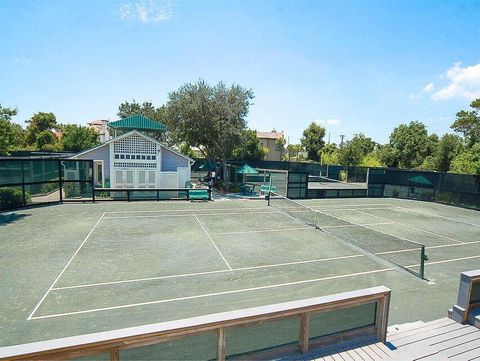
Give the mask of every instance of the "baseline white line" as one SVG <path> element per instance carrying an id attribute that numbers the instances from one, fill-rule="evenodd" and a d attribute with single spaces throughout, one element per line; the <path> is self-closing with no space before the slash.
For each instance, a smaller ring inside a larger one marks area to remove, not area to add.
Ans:
<path id="1" fill-rule="evenodd" d="M 444 260 L 440 261 L 428 262 L 425 263 L 425 266 L 447 263 L 460 261 L 465 260 L 480 258 L 480 255 L 475 255 L 477 256 L 471 256 L 459 258 Z M 406 268 L 411 268 L 420 266 L 420 264 L 416 264 L 412 265 L 406 266 Z"/>
<path id="2" fill-rule="evenodd" d="M 202 294 L 198 295 L 173 298 L 172 299 L 158 300 L 138 303 L 123 305 L 99 308 L 86 310 L 47 315 L 41 316 L 37 316 L 31 319 L 41 319 L 50 318 L 73 315 L 103 311 L 128 308 L 140 306 L 165 303 L 179 301 L 224 295 L 261 290 L 310 283 L 328 280 L 338 279 L 364 275 L 391 271 L 396 269 L 394 268 L 384 268 L 382 269 L 353 273 L 349 274 L 325 277 L 292 282 L 263 286 L 219 292 Z"/>
<path id="3" fill-rule="evenodd" d="M 165 279 L 188 277 L 198 276 L 212 274 L 240 271 L 244 271 L 260 269 L 280 267 L 284 266 L 305 264 L 331 261 L 355 258 L 364 257 L 363 253 L 358 255 L 340 256 L 336 257 L 290 262 L 266 265 L 237 268 L 231 270 L 224 270 L 200 272 L 175 275 L 162 276 L 145 278 L 105 282 L 71 286 L 57 287 L 51 290 L 59 290 L 92 287 L 126 283 L 143 282 Z"/>
<path id="4" fill-rule="evenodd" d="M 134 213 L 159 213 L 180 212 L 190 212 L 195 213 L 193 212 L 210 211 L 230 211 L 235 209 L 229 208 L 214 208 L 208 209 L 208 208 L 204 210 L 200 209 L 182 209 L 160 210 L 146 210 L 118 211 L 109 211 L 104 213 L 106 214 L 119 213 L 123 214 Z M 249 207 L 245 208 L 240 208 L 238 209 L 245 210 L 258 210 L 262 208 L 260 207 L 255 207 L 247 208 Z M 249 212 L 244 212 L 247 213 Z"/>
<path id="5" fill-rule="evenodd" d="M 465 243 L 461 241 L 456 239 L 438 234 L 437 233 L 426 230 L 416 227 L 402 223 L 396 221 L 392 221 L 395 223 L 402 226 L 413 229 L 418 230 L 418 231 L 430 234 L 452 241 L 457 242 L 458 244 L 462 244 Z M 389 219 L 375 215 L 365 212 L 358 210 L 357 211 L 357 212 L 374 217 L 382 220 L 389 221 L 391 221 Z"/>
<path id="6" fill-rule="evenodd" d="M 194 216 L 198 223 L 201 227 L 213 245 L 231 272 L 232 268 L 231 267 L 219 249 L 207 231 L 203 225 L 198 218 L 196 214 L 194 214 Z"/>
<path id="7" fill-rule="evenodd" d="M 54 281 L 47 291 L 33 310 L 28 317 L 27 320 L 29 320 L 33 319 L 33 316 L 45 299 L 49 293 L 53 288 L 59 279 L 61 277 L 72 261 L 86 242 L 97 226 L 101 221 L 106 213 L 102 213 L 102 214 L 93 227 L 84 239 L 67 263 L 55 279 Z"/>
<path id="8" fill-rule="evenodd" d="M 242 234 L 258 233 L 269 232 L 280 232 L 284 231 L 303 230 L 311 230 L 314 228 L 307 226 L 303 227 L 284 228 L 268 229 L 260 230 L 240 231 L 224 232 L 210 233 L 210 235 L 223 235 Z"/>
<path id="9" fill-rule="evenodd" d="M 334 208 L 336 209 L 344 207 L 361 207 L 363 210 L 365 207 L 365 205 L 359 204 L 350 204 L 340 205 L 336 204 L 338 205 L 310 205 L 311 208 Z M 378 207 L 376 206 L 382 207 L 386 206 L 384 207 L 392 208 L 396 206 L 389 204 L 383 204 L 379 203 L 381 204 L 368 204 L 367 207 Z"/>
<path id="10" fill-rule="evenodd" d="M 366 228 L 368 228 L 368 226 L 381 225 L 386 225 L 396 223 L 394 222 L 386 222 L 374 223 L 364 224 L 354 223 L 350 221 L 346 221 L 351 223 L 353 224 L 341 225 L 323 226 L 319 228 L 325 229 L 326 228 L 336 228 L 351 227 L 362 226 Z"/>
<path id="11" fill-rule="evenodd" d="M 419 211 L 414 209 L 409 208 L 396 205 L 395 207 L 408 210 L 409 211 L 424 214 L 435 217 L 437 217 L 445 219 L 452 221 L 461 223 L 478 227 L 480 227 L 480 224 L 472 223 L 461 220 L 435 214 L 423 211 Z"/>
<path id="12" fill-rule="evenodd" d="M 216 216 L 233 215 L 237 215 L 248 214 L 246 215 L 255 214 L 276 214 L 282 212 L 274 211 L 260 211 L 256 212 L 234 212 L 228 213 L 230 212 L 224 213 L 201 213 L 179 214 L 171 214 L 153 215 L 149 215 L 127 216 L 108 216 L 103 219 L 122 219 L 143 218 L 151 218 L 174 217 L 190 217 L 196 214 L 201 215 Z"/>
<path id="13" fill-rule="evenodd" d="M 368 210 L 385 210 L 394 209 L 394 207 L 371 207 L 351 208 L 329 208 L 317 207 L 313 207 L 314 210 L 325 211 L 331 212 L 340 211 L 347 211 Z"/>

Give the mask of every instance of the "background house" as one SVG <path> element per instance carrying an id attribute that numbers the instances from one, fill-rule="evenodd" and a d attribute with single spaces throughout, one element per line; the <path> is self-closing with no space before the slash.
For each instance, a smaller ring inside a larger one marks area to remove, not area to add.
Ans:
<path id="1" fill-rule="evenodd" d="M 285 150 L 284 145 L 280 145 L 278 142 L 279 139 L 284 139 L 284 132 L 282 131 L 277 132 L 274 128 L 271 132 L 265 132 L 257 131 L 257 137 L 259 140 L 261 147 L 267 148 L 268 152 L 265 158 L 267 160 L 277 161 L 282 160 L 282 156 L 285 154 Z"/>
<path id="2" fill-rule="evenodd" d="M 111 188 L 184 188 L 191 177 L 191 166 L 194 161 L 190 158 L 168 147 L 157 139 L 155 139 L 136 129 L 140 128 L 151 133 L 159 129 L 167 131 L 164 125 L 142 116 L 136 116 L 109 123 L 116 125 L 115 132 L 122 130 L 122 134 L 108 140 L 100 145 L 70 157 L 72 159 L 86 159 L 94 161 L 94 173 L 95 187 L 100 188 L 104 187 Z"/>

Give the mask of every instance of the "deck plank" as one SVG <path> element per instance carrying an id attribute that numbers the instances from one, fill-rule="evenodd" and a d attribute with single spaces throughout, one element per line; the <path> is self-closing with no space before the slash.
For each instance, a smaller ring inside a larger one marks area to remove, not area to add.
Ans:
<path id="1" fill-rule="evenodd" d="M 430 329 L 425 329 L 424 332 L 419 333 L 408 336 L 394 341 L 389 340 L 395 347 L 400 348 L 412 343 L 416 343 L 441 335 L 446 334 L 464 327 L 464 325 L 459 324 L 455 323 L 455 324 L 448 325 L 443 327 Z"/>

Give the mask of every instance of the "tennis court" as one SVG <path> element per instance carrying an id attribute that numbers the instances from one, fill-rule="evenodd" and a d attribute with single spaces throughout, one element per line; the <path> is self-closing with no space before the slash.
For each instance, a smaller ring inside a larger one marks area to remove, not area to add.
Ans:
<path id="1" fill-rule="evenodd" d="M 479 212 L 432 203 L 394 199 L 361 199 L 309 200 L 292 203 L 272 200 L 271 207 L 263 201 L 222 201 L 203 203 L 162 202 L 77 204 L 28 209 L 0 215 L 1 242 L 0 247 L 1 266 L 0 293 L 3 302 L 0 312 L 0 332 L 1 346 L 133 326 L 341 292 L 384 284 L 393 290 L 390 323 L 406 322 L 419 319 L 428 320 L 445 316 L 445 310 L 455 302 L 459 272 L 477 268 L 480 263 L 480 219 Z M 418 277 L 421 252 L 422 244 L 429 259 L 425 263 L 425 280 Z"/>

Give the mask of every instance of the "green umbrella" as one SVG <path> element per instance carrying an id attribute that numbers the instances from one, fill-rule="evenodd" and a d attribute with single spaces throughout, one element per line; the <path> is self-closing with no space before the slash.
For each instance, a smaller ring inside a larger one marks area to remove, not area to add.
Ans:
<path id="1" fill-rule="evenodd" d="M 421 186 L 425 186 L 432 187 L 433 185 L 433 183 L 431 182 L 425 177 L 421 175 L 417 175 L 419 176 L 412 177 L 408 179 L 410 183 L 411 182 Z"/>
<path id="2" fill-rule="evenodd" d="M 248 165 L 249 164 L 245 164 L 235 172 L 238 174 L 258 174 L 258 171 L 254 168 Z"/>

